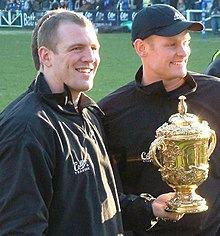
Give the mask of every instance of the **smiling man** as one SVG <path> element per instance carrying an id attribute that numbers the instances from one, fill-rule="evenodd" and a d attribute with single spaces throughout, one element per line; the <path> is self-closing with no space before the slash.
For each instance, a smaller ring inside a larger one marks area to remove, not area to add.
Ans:
<path id="1" fill-rule="evenodd" d="M 136 73 L 135 79 L 107 96 L 98 103 L 104 112 L 103 122 L 109 145 L 109 149 L 118 164 L 119 172 L 125 193 L 138 195 L 145 191 L 155 196 L 172 189 L 163 181 L 157 168 L 152 162 L 142 163 L 141 155 L 148 153 L 148 149 L 155 137 L 157 128 L 166 122 L 172 114 L 177 113 L 179 95 L 186 95 L 189 113 L 194 113 L 202 120 L 206 120 L 216 132 L 218 140 L 220 139 L 220 80 L 213 77 L 187 71 L 187 63 L 191 52 L 190 47 L 190 31 L 200 31 L 204 28 L 201 23 L 188 21 L 174 8 L 164 4 L 150 6 L 139 11 L 134 19 L 132 27 L 132 42 L 137 55 L 141 58 L 142 65 Z M 175 223 L 161 221 L 146 233 L 143 227 L 134 228 L 132 216 L 130 219 L 123 216 L 124 227 L 133 231 L 134 235 L 140 236 L 144 235 L 163 236 L 215 236 L 220 235 L 220 215 L 219 211 L 220 205 L 220 147 L 219 142 L 210 159 L 210 170 L 208 179 L 198 188 L 198 193 L 207 199 L 209 210 L 203 213 L 185 215 L 182 220 Z"/>
<path id="2" fill-rule="evenodd" d="M 37 74 L 29 89 L 8 105 L 0 115 L 0 182 L 1 186 L 0 197 L 0 235 L 25 235 L 78 236 L 123 236 L 123 231 L 119 199 L 108 154 L 103 140 L 104 134 L 100 120 L 96 113 L 102 113 L 97 104 L 83 93 L 93 87 L 94 78 L 100 62 L 99 51 L 100 46 L 92 23 L 82 15 L 64 10 L 47 12 L 38 22 L 34 30 L 32 40 L 32 54 Z M 142 225 L 147 229 L 155 225 L 159 218 L 163 218 L 178 221 L 184 215 L 166 212 L 166 201 L 172 197 L 173 193 L 162 194 L 156 199 L 146 194 L 143 196 L 125 195 L 120 193 L 121 206 L 127 211 L 127 215 L 134 216 L 134 225 Z M 134 202 L 142 206 L 142 214 L 134 215 Z"/>
<path id="3" fill-rule="evenodd" d="M 103 133 L 98 117 L 94 114 L 94 110 L 100 111 L 97 105 L 88 97 L 84 93 L 92 88 L 96 72 L 100 62 L 99 51 L 100 46 L 92 23 L 82 15 L 63 10 L 63 11 L 47 15 L 36 33 L 39 67 L 38 75 L 28 90 L 9 105 L 0 115 L 0 182 L 1 186 L 0 197 L 0 235 L 22 235 L 81 236 L 86 235 L 94 236 L 101 235 L 110 236 L 123 234 L 120 209 L 113 174 L 108 156 L 102 139 Z"/>

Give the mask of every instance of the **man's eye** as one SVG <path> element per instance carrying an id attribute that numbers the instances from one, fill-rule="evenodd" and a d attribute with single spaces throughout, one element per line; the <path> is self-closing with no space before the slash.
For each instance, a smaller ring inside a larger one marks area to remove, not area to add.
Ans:
<path id="1" fill-rule="evenodd" d="M 172 47 L 176 46 L 176 44 L 174 43 L 170 43 L 169 46 Z"/>
<path id="2" fill-rule="evenodd" d="M 71 50 L 75 51 L 78 51 L 82 48 L 78 47 L 76 47 Z"/>
<path id="3" fill-rule="evenodd" d="M 91 49 L 94 51 L 98 51 L 99 50 L 99 46 L 94 44 L 95 45 L 91 45 Z"/>

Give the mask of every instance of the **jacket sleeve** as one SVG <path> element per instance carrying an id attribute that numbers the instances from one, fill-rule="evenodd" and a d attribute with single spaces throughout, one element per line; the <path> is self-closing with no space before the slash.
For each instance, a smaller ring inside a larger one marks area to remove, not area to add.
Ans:
<path id="1" fill-rule="evenodd" d="M 123 188 L 120 177 L 117 164 L 115 160 L 115 156 L 110 154 L 110 157 L 111 163 L 115 178 L 117 187 L 119 193 L 119 197 L 120 205 L 122 213 L 123 226 L 125 230 L 139 231 L 142 230 L 146 231 L 152 228 L 159 220 L 159 219 L 154 216 L 152 208 L 152 202 L 155 198 L 148 194 L 142 193 L 140 196 L 131 194 L 123 194 Z M 149 197 L 144 197 L 146 196 L 151 196 Z"/>
<path id="2" fill-rule="evenodd" d="M 123 224 L 125 230 L 133 230 L 131 231 L 142 230 L 146 231 L 148 230 L 155 225 L 158 221 L 158 219 L 153 215 L 151 200 L 140 196 L 132 195 L 133 194 L 126 195 L 122 193 L 119 193 L 119 198 L 122 212 L 122 216 Z M 153 197 L 152 200 L 154 199 Z"/>
<path id="3" fill-rule="evenodd" d="M 207 69 L 205 70 L 205 74 L 210 75 L 217 77 L 219 77 L 220 79 L 220 65 L 219 67 L 220 63 L 220 58 L 218 58 L 216 59 L 208 65 Z"/>
<path id="4" fill-rule="evenodd" d="M 0 141 L 0 184 L 1 188 L 0 195 L 0 229 L 1 235 L 44 235 L 46 232 L 48 224 L 48 210 L 52 197 L 53 190 L 52 185 L 52 167 L 47 154 L 40 144 L 33 139 L 24 137 L 24 139 L 17 138 L 17 140 L 7 140 L 6 142 Z"/>

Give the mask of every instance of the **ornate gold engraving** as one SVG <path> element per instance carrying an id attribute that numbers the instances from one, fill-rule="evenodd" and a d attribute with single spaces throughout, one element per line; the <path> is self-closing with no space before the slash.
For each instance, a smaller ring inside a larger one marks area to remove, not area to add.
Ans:
<path id="1" fill-rule="evenodd" d="M 149 150 L 149 154 L 147 158 L 152 160 L 153 163 L 159 167 L 163 181 L 173 188 L 176 194 L 174 198 L 167 202 L 167 211 L 182 213 L 195 213 L 205 211 L 209 208 L 208 207 L 205 200 L 195 192 L 199 185 L 203 183 L 208 178 L 209 164 L 209 158 L 215 147 L 216 143 L 216 136 L 214 131 L 210 129 L 206 120 L 200 123 L 198 117 L 192 114 L 187 113 L 187 107 L 184 96 L 179 96 L 180 101 L 178 107 L 179 113 L 175 114 L 170 117 L 169 122 L 164 124 L 156 130 L 156 138 L 152 143 Z M 146 161 L 146 158 L 142 156 L 142 159 Z"/>

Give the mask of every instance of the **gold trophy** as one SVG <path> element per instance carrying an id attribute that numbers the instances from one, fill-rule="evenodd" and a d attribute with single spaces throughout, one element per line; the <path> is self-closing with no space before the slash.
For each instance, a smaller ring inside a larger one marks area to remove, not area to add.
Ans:
<path id="1" fill-rule="evenodd" d="M 143 161 L 151 160 L 154 164 L 158 166 L 163 180 L 175 191 L 175 196 L 167 202 L 167 211 L 181 213 L 196 213 L 206 211 L 208 208 L 205 199 L 198 195 L 195 191 L 208 177 L 209 165 L 208 160 L 216 145 L 216 136 L 214 131 L 210 129 L 207 122 L 203 120 L 200 124 L 198 117 L 187 112 L 187 106 L 185 102 L 186 97 L 180 95 L 179 100 L 178 109 L 179 113 L 172 115 L 169 119 L 169 123 L 165 123 L 156 130 L 156 138 L 152 143 L 149 150 L 149 157 L 142 157 Z"/>

